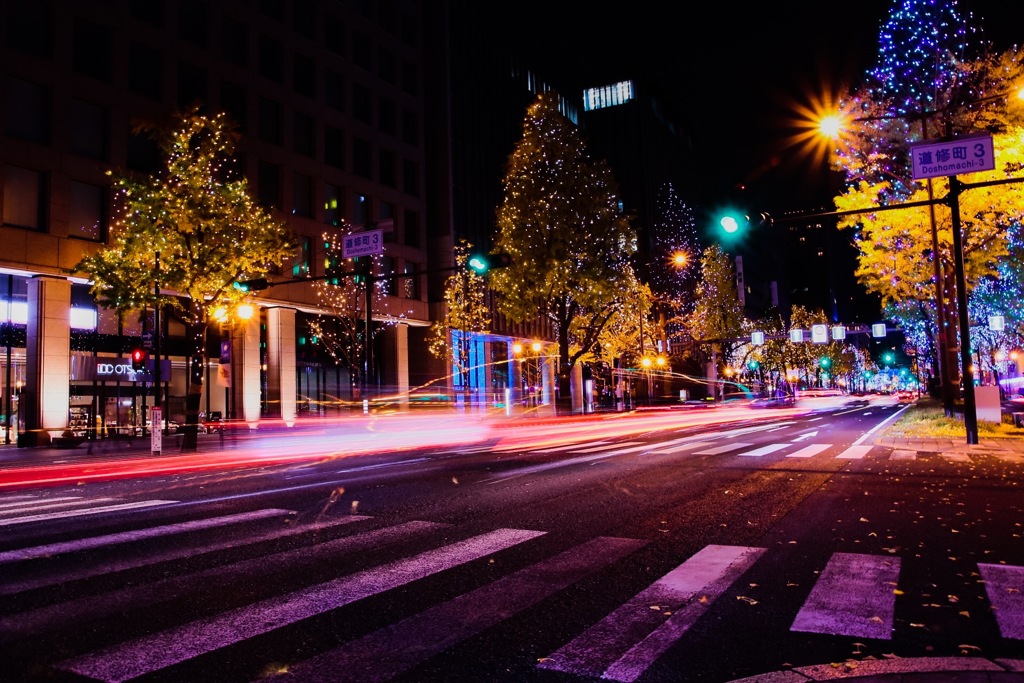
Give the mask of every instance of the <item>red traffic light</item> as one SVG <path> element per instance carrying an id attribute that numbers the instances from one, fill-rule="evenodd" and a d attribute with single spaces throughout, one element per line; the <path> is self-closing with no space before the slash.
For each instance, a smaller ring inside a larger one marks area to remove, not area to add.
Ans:
<path id="1" fill-rule="evenodd" d="M 130 356 L 133 370 L 139 371 L 140 370 L 144 370 L 148 354 L 145 349 L 140 348 L 136 348 L 131 351 Z"/>

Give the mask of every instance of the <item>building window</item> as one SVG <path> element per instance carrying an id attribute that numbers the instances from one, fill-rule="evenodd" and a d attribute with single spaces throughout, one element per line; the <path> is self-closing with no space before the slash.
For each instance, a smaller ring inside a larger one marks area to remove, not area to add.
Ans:
<path id="1" fill-rule="evenodd" d="M 417 264 L 406 261 L 404 265 L 404 271 L 406 277 L 401 278 L 401 295 L 403 298 L 416 300 L 420 299 L 419 282 L 420 276 L 419 269 Z"/>
<path id="2" fill-rule="evenodd" d="M 363 139 L 354 137 L 352 141 L 353 166 L 352 169 L 354 173 L 364 178 L 370 179 L 372 174 L 371 163 L 371 147 L 369 142 Z"/>
<path id="3" fill-rule="evenodd" d="M 343 132 L 338 128 L 331 126 L 325 126 L 324 153 L 324 162 L 337 168 L 345 168 L 345 154 Z"/>
<path id="4" fill-rule="evenodd" d="M 313 59 L 307 56 L 295 53 L 293 56 L 293 88 L 295 92 L 310 98 L 316 98 L 316 93 L 315 87 L 316 79 L 316 67 Z"/>
<path id="5" fill-rule="evenodd" d="M 421 246 L 419 214 L 412 210 L 406 210 L 404 214 L 404 222 L 403 231 L 405 244 L 410 246 L 417 247 Z"/>
<path id="6" fill-rule="evenodd" d="M 261 205 L 277 208 L 280 208 L 280 167 L 273 163 L 261 160 L 258 165 L 258 198 Z"/>
<path id="7" fill-rule="evenodd" d="M 393 51 L 384 47 L 380 47 L 378 51 L 378 75 L 384 81 L 393 85 L 397 85 L 397 78 L 396 57 Z"/>
<path id="8" fill-rule="evenodd" d="M 107 141 L 107 116 L 106 111 L 103 107 L 73 98 L 70 109 L 71 117 L 70 126 L 71 150 L 77 154 L 100 160 L 106 159 Z"/>
<path id="9" fill-rule="evenodd" d="M 3 197 L 3 224 L 42 232 L 44 225 L 45 187 L 45 176 L 42 172 L 15 166 L 6 166 L 4 170 Z"/>
<path id="10" fill-rule="evenodd" d="M 293 112 L 292 117 L 293 121 L 292 142 L 293 150 L 297 153 L 311 158 L 315 158 L 315 131 L 313 118 L 299 112 Z"/>
<path id="11" fill-rule="evenodd" d="M 53 53 L 53 3 L 35 2 L 16 2 L 7 4 L 7 45 L 42 58 L 51 58 Z"/>
<path id="12" fill-rule="evenodd" d="M 325 104 L 334 109 L 340 111 L 345 111 L 345 80 L 343 76 L 329 69 L 324 71 L 324 98 Z"/>
<path id="13" fill-rule="evenodd" d="M 103 191 L 100 187 L 72 180 L 69 185 L 69 212 L 68 237 L 95 241 L 104 241 L 106 236 L 106 228 L 103 195 Z"/>
<path id="14" fill-rule="evenodd" d="M 355 119 L 369 125 L 372 123 L 372 116 L 370 92 L 369 88 L 364 85 L 355 82 L 352 87 L 352 113 Z"/>
<path id="15" fill-rule="evenodd" d="M 402 140 L 407 144 L 414 146 L 418 145 L 419 141 L 418 130 L 418 119 L 417 115 L 414 111 L 407 109 L 403 109 L 402 114 Z"/>
<path id="16" fill-rule="evenodd" d="M 86 20 L 76 17 L 74 21 L 73 32 L 73 67 L 76 72 L 110 83 L 112 70 L 112 37 L 109 29 Z"/>
<path id="17" fill-rule="evenodd" d="M 381 292 L 388 296 L 396 296 L 398 291 L 397 277 L 384 277 L 380 281 Z M 396 270 L 395 261 L 393 257 L 385 256 L 381 256 L 381 273 L 384 275 L 396 275 Z"/>
<path id="18" fill-rule="evenodd" d="M 129 48 L 128 79 L 129 90 L 136 94 L 155 100 L 161 100 L 163 82 L 162 57 L 159 51 L 148 46 L 137 43 L 132 43 Z"/>
<path id="19" fill-rule="evenodd" d="M 416 64 L 407 60 L 403 60 L 402 65 L 402 82 L 401 86 L 403 91 L 410 95 L 417 96 L 419 84 L 418 72 Z"/>
<path id="20" fill-rule="evenodd" d="M 259 103 L 259 136 L 263 141 L 275 144 L 281 144 L 282 114 L 282 108 L 279 103 L 265 98 L 260 98 Z"/>
<path id="21" fill-rule="evenodd" d="M 278 83 L 283 83 L 284 79 L 284 53 L 282 43 L 266 36 L 261 36 L 259 42 L 259 71 L 261 76 Z"/>
<path id="22" fill-rule="evenodd" d="M 316 17 L 316 7 L 313 0 L 291 0 L 292 12 L 292 25 L 295 32 L 309 39 L 315 39 Z"/>
<path id="23" fill-rule="evenodd" d="M 221 86 L 221 93 L 220 97 L 222 109 L 228 114 L 241 131 L 247 130 L 248 119 L 247 116 L 247 93 L 243 87 L 227 81 L 222 81 Z"/>
<path id="24" fill-rule="evenodd" d="M 396 135 L 397 127 L 397 121 L 396 108 L 394 102 L 384 97 L 380 97 L 378 101 L 378 128 L 383 132 L 392 136 Z"/>
<path id="25" fill-rule="evenodd" d="M 371 60 L 370 41 L 367 35 L 359 31 L 353 31 L 352 40 L 352 62 L 367 71 L 371 71 Z"/>
<path id="26" fill-rule="evenodd" d="M 43 144 L 48 141 L 50 130 L 50 115 L 49 92 L 44 86 L 8 76 L 6 80 L 6 105 L 5 109 L 6 119 L 5 132 L 11 136 Z"/>
<path id="27" fill-rule="evenodd" d="M 345 24 L 343 20 L 331 15 L 324 16 L 324 33 L 323 37 L 324 47 L 328 50 L 342 57 L 346 56 Z"/>
<path id="28" fill-rule="evenodd" d="M 363 226 L 369 219 L 369 198 L 358 192 L 353 193 L 352 212 L 351 221 L 354 226 Z"/>
<path id="29" fill-rule="evenodd" d="M 297 249 L 295 262 L 292 267 L 292 277 L 305 277 L 310 274 L 310 270 L 313 250 L 311 237 L 306 236 L 300 237 Z"/>
<path id="30" fill-rule="evenodd" d="M 179 37 L 186 42 L 205 48 L 208 43 L 208 30 L 207 3 L 199 0 L 178 0 L 178 25 Z"/>
<path id="31" fill-rule="evenodd" d="M 324 188 L 324 222 L 333 226 L 340 226 L 344 214 L 343 197 L 343 192 L 341 188 L 335 185 L 329 183 L 325 183 Z"/>
<path id="32" fill-rule="evenodd" d="M 163 0 L 130 0 L 129 7 L 129 12 L 132 17 L 139 19 L 157 27 L 163 27 Z"/>
<path id="33" fill-rule="evenodd" d="M 378 170 L 380 182 L 388 187 L 397 188 L 397 180 L 396 157 L 394 153 L 388 150 L 379 149 L 378 160 L 379 166 Z"/>
<path id="34" fill-rule="evenodd" d="M 284 20 L 284 6 L 282 0 L 260 0 L 259 3 L 260 11 L 267 16 L 279 22 Z"/>
<path id="35" fill-rule="evenodd" d="M 202 103 L 206 101 L 207 84 L 206 77 L 206 72 L 199 68 L 185 63 L 178 63 L 178 104 L 183 107 L 187 107 L 197 103 Z"/>
<path id="36" fill-rule="evenodd" d="M 584 111 L 588 111 L 625 104 L 635 98 L 632 81 L 622 81 L 615 84 L 594 88 L 590 88 L 584 91 Z"/>
<path id="37" fill-rule="evenodd" d="M 412 196 L 419 196 L 420 189 L 419 172 L 418 166 L 416 162 L 411 160 L 405 160 L 403 164 L 403 191 Z"/>
<path id="38" fill-rule="evenodd" d="M 293 172 L 292 193 L 292 214 L 298 216 L 309 217 L 313 217 L 313 193 L 312 180 L 310 176 L 297 172 Z"/>
<path id="39" fill-rule="evenodd" d="M 221 20 L 221 55 L 227 61 L 241 67 L 248 67 L 248 36 L 246 24 L 227 16 L 223 16 Z"/>

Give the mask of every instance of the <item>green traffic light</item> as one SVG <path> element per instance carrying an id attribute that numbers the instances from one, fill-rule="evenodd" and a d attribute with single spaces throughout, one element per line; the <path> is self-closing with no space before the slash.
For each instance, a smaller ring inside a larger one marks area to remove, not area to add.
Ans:
<path id="1" fill-rule="evenodd" d="M 822 357 L 819 362 L 819 363 L 822 368 L 826 368 L 830 367 L 831 363 L 831 359 L 827 357 Z"/>
<path id="2" fill-rule="evenodd" d="M 468 264 L 472 270 L 478 273 L 485 273 L 488 269 L 488 262 L 484 257 L 478 256 L 474 256 L 469 259 Z"/>
<path id="3" fill-rule="evenodd" d="M 734 216 L 729 215 L 721 217 L 720 224 L 722 228 L 726 233 L 731 234 L 736 233 L 739 229 L 739 223 Z"/>

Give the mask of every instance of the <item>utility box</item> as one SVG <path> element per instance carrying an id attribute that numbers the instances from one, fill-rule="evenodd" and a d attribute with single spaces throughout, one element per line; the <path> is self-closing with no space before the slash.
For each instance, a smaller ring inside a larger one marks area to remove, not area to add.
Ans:
<path id="1" fill-rule="evenodd" d="M 1002 416 L 999 387 L 995 386 L 976 386 L 975 391 L 976 407 L 977 419 L 998 424 L 1001 423 Z"/>

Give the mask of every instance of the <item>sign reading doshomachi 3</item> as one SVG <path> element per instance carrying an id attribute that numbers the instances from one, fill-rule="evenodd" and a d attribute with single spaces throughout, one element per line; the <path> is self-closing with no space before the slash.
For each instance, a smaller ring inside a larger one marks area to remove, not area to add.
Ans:
<path id="1" fill-rule="evenodd" d="M 914 180 L 995 170 L 993 140 L 991 135 L 983 134 L 962 137 L 947 141 L 925 141 L 911 145 L 912 173 Z"/>
<path id="2" fill-rule="evenodd" d="M 376 229 L 357 233 L 350 234 L 343 237 L 343 258 L 351 258 L 366 255 L 374 255 L 383 253 L 383 229 Z"/>

